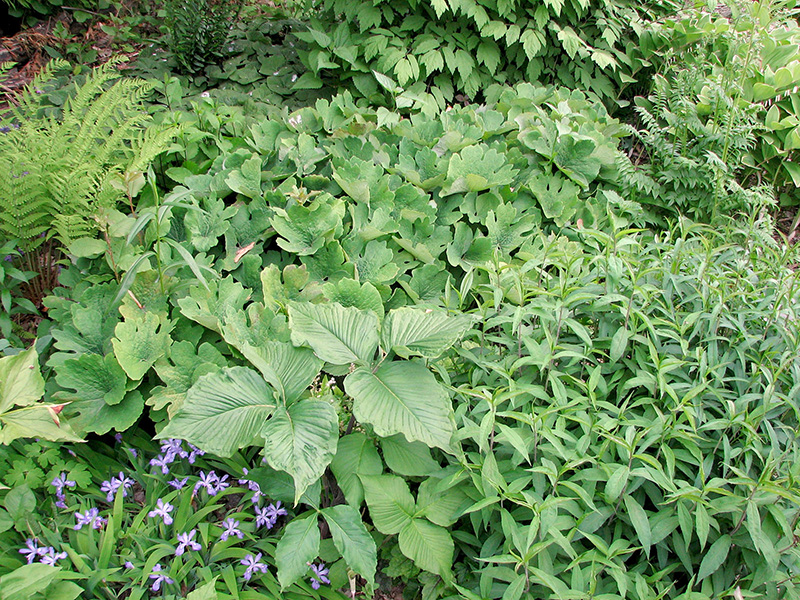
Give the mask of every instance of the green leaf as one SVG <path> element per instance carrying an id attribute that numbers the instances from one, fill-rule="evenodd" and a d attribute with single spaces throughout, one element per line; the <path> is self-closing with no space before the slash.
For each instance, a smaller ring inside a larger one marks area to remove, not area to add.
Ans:
<path id="1" fill-rule="evenodd" d="M 331 469 L 340 488 L 343 492 L 346 500 L 351 506 L 359 508 L 364 499 L 364 491 L 359 476 L 364 475 L 380 475 L 383 469 L 383 465 L 376 449 L 371 440 L 364 433 L 356 432 L 339 438 L 337 452 L 331 463 Z"/>
<path id="2" fill-rule="evenodd" d="M 429 358 L 437 358 L 465 335 L 472 325 L 473 319 L 468 315 L 451 316 L 442 311 L 412 307 L 402 307 L 389 312 L 384 322 L 381 337 L 381 344 L 384 350 L 392 350 L 401 357 L 417 355 Z"/>
<path id="3" fill-rule="evenodd" d="M 483 63 L 488 69 L 491 74 L 494 75 L 500 63 L 500 49 L 494 41 L 485 38 L 479 45 L 477 51 L 477 57 L 478 61 Z"/>
<path id="4" fill-rule="evenodd" d="M 466 147 L 459 153 L 453 155 L 450 159 L 447 171 L 447 182 L 443 187 L 441 194 L 443 196 L 456 193 L 483 191 L 495 186 L 511 184 L 517 171 L 512 165 L 507 163 L 504 155 L 499 153 L 493 148 L 488 149 L 482 145 L 472 145 Z"/>
<path id="5" fill-rule="evenodd" d="M 4 501 L 4 506 L 13 520 L 17 521 L 36 510 L 36 498 L 32 491 L 28 485 L 22 485 L 14 488 L 6 494 Z"/>
<path id="6" fill-rule="evenodd" d="M 120 365 L 130 378 L 135 381 L 141 380 L 157 359 L 166 354 L 171 341 L 169 334 L 171 329 L 171 323 L 155 314 L 146 312 L 133 319 L 126 320 L 118 324 L 115 329 L 115 337 L 111 340 L 115 355 Z"/>
<path id="7" fill-rule="evenodd" d="M 237 168 L 233 169 L 227 177 L 225 182 L 230 189 L 251 199 L 261 197 L 261 174 L 262 160 L 260 156 L 254 154 Z"/>
<path id="8" fill-rule="evenodd" d="M 5 600 L 19 600 L 33 598 L 36 594 L 44 591 L 51 583 L 62 568 L 38 563 L 33 563 L 21 566 L 0 577 L 0 599 Z"/>
<path id="9" fill-rule="evenodd" d="M 399 546 L 404 555 L 412 559 L 419 568 L 439 575 L 446 581 L 450 580 L 452 576 L 451 572 L 454 550 L 454 545 L 451 537 L 447 530 L 426 520 L 414 518 L 410 520 L 399 532 L 398 540 Z"/>
<path id="10" fill-rule="evenodd" d="M 108 247 L 105 241 L 86 237 L 73 240 L 70 244 L 68 249 L 70 255 L 80 258 L 96 258 L 105 252 Z"/>
<path id="11" fill-rule="evenodd" d="M 708 550 L 702 560 L 697 575 L 697 582 L 701 581 L 716 572 L 725 561 L 731 548 L 731 538 L 729 534 L 724 534 L 713 543 Z"/>
<path id="12" fill-rule="evenodd" d="M 293 584 L 308 572 L 309 564 L 315 560 L 319 554 L 320 540 L 320 534 L 316 514 L 306 518 L 300 519 L 294 518 L 286 527 L 284 533 L 277 545 L 275 551 L 275 560 L 278 571 L 278 577 L 282 590 Z"/>
<path id="13" fill-rule="evenodd" d="M 450 441 L 454 430 L 450 400 L 446 392 L 420 361 L 386 362 L 374 373 L 364 368 L 358 369 L 345 378 L 345 390 L 354 400 L 353 412 L 359 421 L 371 424 L 378 435 L 385 437 L 400 433 L 409 441 L 420 441 L 431 447 L 438 447 L 450 453 Z"/>
<path id="14" fill-rule="evenodd" d="M 262 433 L 266 441 L 265 456 L 268 462 L 273 468 L 287 472 L 292 476 L 295 484 L 295 505 L 309 486 L 320 478 L 336 453 L 338 437 L 338 422 L 336 410 L 326 401 L 307 399 L 296 402 L 287 408 L 279 407 L 263 428 Z"/>
<path id="15" fill-rule="evenodd" d="M 186 600 L 218 600 L 218 595 L 216 591 L 216 582 L 219 577 L 215 577 L 209 582 L 202 586 L 198 587 L 187 595 Z"/>
<path id="16" fill-rule="evenodd" d="M 286 209 L 274 208 L 275 214 L 270 221 L 271 224 L 280 237 L 277 242 L 282 249 L 300 256 L 312 255 L 335 237 L 337 231 L 341 230 L 345 209 L 344 202 L 340 199 L 335 199 L 326 194 L 319 197 L 308 205 L 292 204 Z"/>
<path id="17" fill-rule="evenodd" d="M 445 527 L 451 527 L 461 515 L 465 509 L 469 507 L 472 501 L 461 489 L 453 487 L 440 491 L 442 480 L 430 477 L 420 484 L 418 491 L 417 506 L 418 516 L 423 516 L 435 524 Z"/>
<path id="18" fill-rule="evenodd" d="M 353 307 L 343 307 L 337 304 L 313 305 L 315 304 L 291 302 L 289 306 L 289 322 L 293 344 L 299 345 L 305 344 L 311 347 L 320 359 L 338 365 L 344 365 L 353 363 L 367 364 L 372 360 L 378 344 L 378 318 L 373 312 L 360 310 Z"/>
<path id="19" fill-rule="evenodd" d="M 597 144 L 593 139 L 586 137 L 580 137 L 576 134 L 568 134 L 558 138 L 556 142 L 554 163 L 565 175 L 585 189 L 598 175 L 602 164 L 601 160 L 593 155 Z"/>
<path id="20" fill-rule="evenodd" d="M 629 331 L 624 327 L 620 327 L 615 333 L 611 341 L 609 359 L 611 364 L 615 363 L 622 357 L 626 350 L 629 338 Z"/>
<path id="21" fill-rule="evenodd" d="M 552 219 L 560 227 L 564 226 L 575 214 L 582 203 L 579 197 L 580 189 L 576 184 L 557 175 L 538 174 L 528 182 L 529 187 L 542 209 L 546 217 Z"/>
<path id="22" fill-rule="evenodd" d="M 0 415 L 14 406 L 27 406 L 41 399 L 44 393 L 44 381 L 41 375 L 38 360 L 38 355 L 33 345 L 31 348 L 18 354 L 0 358 Z"/>
<path id="23" fill-rule="evenodd" d="M 697 503 L 695 510 L 695 515 L 696 531 L 700 545 L 700 550 L 704 549 L 706 543 L 708 538 L 710 527 L 710 519 L 707 510 L 701 503 Z"/>
<path id="24" fill-rule="evenodd" d="M 626 465 L 620 465 L 609 478 L 605 488 L 605 491 L 607 502 L 611 503 L 615 502 L 622 492 L 622 491 L 627 484 L 630 473 L 630 468 Z"/>
<path id="25" fill-rule="evenodd" d="M 263 379 L 254 370 L 244 367 L 233 367 L 201 377 L 187 393 L 183 407 L 157 436 L 157 439 L 174 438 L 184 439 L 206 451 L 224 457 L 230 456 L 240 448 L 252 444 L 259 437 L 267 419 L 275 409 L 276 403 L 272 393 Z"/>
<path id="26" fill-rule="evenodd" d="M 377 566 L 377 552 L 375 543 L 362 522 L 359 512 L 353 507 L 346 505 L 340 505 L 326 508 L 321 511 L 329 527 L 335 546 L 339 550 L 348 566 L 366 580 L 370 587 L 374 587 L 374 579 Z"/>
<path id="27" fill-rule="evenodd" d="M 310 349 L 297 347 L 288 343 L 268 341 L 257 347 L 252 346 L 245 342 L 241 349 L 242 353 L 249 362 L 259 370 L 267 381 L 277 390 L 284 402 L 288 404 L 294 401 L 304 392 L 319 373 L 323 363 Z"/>
<path id="28" fill-rule="evenodd" d="M 440 469 L 440 465 L 432 458 L 429 448 L 421 442 L 409 442 L 400 434 L 381 439 L 381 445 L 387 466 L 395 473 L 405 476 L 426 476 Z"/>
<path id="29" fill-rule="evenodd" d="M 366 500 L 373 523 L 380 532 L 389 535 L 396 534 L 409 523 L 416 511 L 416 505 L 406 483 L 402 478 L 392 475 L 360 475 L 359 477 L 363 485 Z"/>
<path id="30" fill-rule="evenodd" d="M 624 501 L 632 526 L 638 537 L 647 557 L 649 557 L 652 537 L 650 524 L 646 513 L 640 504 L 630 495 L 626 495 Z"/>
<path id="31" fill-rule="evenodd" d="M 123 431 L 133 425 L 142 413 L 144 408 L 144 399 L 142 393 L 136 389 L 127 393 L 123 400 L 117 404 L 110 405 L 101 398 L 83 398 L 72 396 L 65 392 L 59 392 L 56 396 L 60 399 L 70 400 L 71 402 L 64 410 L 64 414 L 69 417 L 69 424 L 78 431 L 84 433 L 94 433 L 102 435 L 113 429 Z M 62 430 L 67 423 L 61 423 Z"/>
<path id="32" fill-rule="evenodd" d="M 207 289 L 201 286 L 192 287 L 188 296 L 181 298 L 177 301 L 182 314 L 208 328 L 221 333 L 222 325 L 230 314 L 242 311 L 251 293 L 230 276 L 218 281 L 214 280 L 209 281 Z"/>
<path id="33" fill-rule="evenodd" d="M 128 378 L 113 354 L 109 354 L 104 357 L 96 354 L 83 354 L 78 358 L 65 361 L 56 374 L 56 381 L 60 386 L 74 390 L 75 400 L 99 400 L 111 405 L 119 404 L 125 396 Z"/>

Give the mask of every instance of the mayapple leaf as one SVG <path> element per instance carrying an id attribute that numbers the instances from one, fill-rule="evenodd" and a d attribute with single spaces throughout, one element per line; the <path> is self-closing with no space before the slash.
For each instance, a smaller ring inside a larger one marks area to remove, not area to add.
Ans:
<path id="1" fill-rule="evenodd" d="M 417 566 L 426 571 L 440 575 L 446 582 L 453 578 L 450 569 L 452 565 L 454 550 L 454 543 L 448 531 L 443 527 L 435 525 L 424 519 L 413 518 L 399 531 L 398 540 L 399 546 L 404 555 L 412 559 Z"/>
<path id="2" fill-rule="evenodd" d="M 229 314 L 243 310 L 244 305 L 250 297 L 250 292 L 243 287 L 240 283 L 235 281 L 231 275 L 221 280 L 210 280 L 207 288 L 200 286 L 192 286 L 188 296 L 181 298 L 177 301 L 182 314 L 186 317 L 199 323 L 205 327 L 221 333 L 222 324 Z"/>
<path id="3" fill-rule="evenodd" d="M 373 359 L 378 343 L 378 318 L 373 312 L 360 310 L 353 307 L 343 307 L 337 304 L 316 304 L 291 302 L 289 306 L 289 322 L 293 343 L 297 345 L 309 345 L 319 358 L 336 365 L 345 365 L 353 363 L 366 364 Z"/>
<path id="4" fill-rule="evenodd" d="M 373 163 L 362 160 L 356 157 L 352 157 L 346 160 L 336 157 L 332 159 L 333 169 L 333 178 L 346 194 L 359 203 L 369 204 L 371 196 L 371 190 L 377 187 L 378 182 L 384 173 L 383 168 Z"/>
<path id="5" fill-rule="evenodd" d="M 452 156 L 447 169 L 447 180 L 443 187 L 441 194 L 443 196 L 456 193 L 475 192 L 486 190 L 492 187 L 511 184 L 518 171 L 511 165 L 507 163 L 504 155 L 499 153 L 493 148 L 487 149 L 486 145 L 473 145 L 465 148 L 459 153 Z"/>
<path id="6" fill-rule="evenodd" d="M 275 208 L 275 215 L 270 221 L 276 232 L 281 236 L 278 240 L 278 244 L 282 249 L 300 256 L 312 255 L 324 245 L 335 237 L 337 232 L 341 231 L 345 209 L 344 202 L 340 199 L 335 199 L 329 194 L 322 194 L 308 205 L 292 204 L 287 210 Z"/>
<path id="7" fill-rule="evenodd" d="M 291 475 L 295 484 L 295 505 L 309 486 L 320 478 L 335 454 L 338 438 L 338 421 L 336 412 L 330 403 L 320 400 L 307 399 L 296 402 L 287 408 L 278 407 L 261 432 L 265 440 L 265 456 L 270 466 L 277 470 L 285 471 Z"/>
<path id="8" fill-rule="evenodd" d="M 238 169 L 233 169 L 228 175 L 225 182 L 231 190 L 252 199 L 257 198 L 261 196 L 261 172 L 262 160 L 259 155 L 254 154 L 240 165 Z"/>
<path id="9" fill-rule="evenodd" d="M 413 307 L 402 307 L 389 312 L 384 322 L 381 337 L 381 345 L 386 350 L 392 349 L 396 354 L 405 358 L 412 355 L 417 355 L 429 358 L 437 358 L 465 335 L 472 325 L 474 319 L 468 315 L 449 315 L 443 311 Z"/>
<path id="10" fill-rule="evenodd" d="M 120 403 L 109 405 L 101 398 L 78 398 L 61 391 L 54 396 L 60 399 L 73 401 L 64 408 L 64 413 L 69 419 L 69 424 L 77 431 L 83 433 L 95 433 L 101 435 L 106 433 L 113 429 L 123 431 L 133 425 L 143 412 L 144 406 L 144 400 L 142 394 L 137 389 L 127 393 Z"/>
<path id="11" fill-rule="evenodd" d="M 496 210 L 490 210 L 486 220 L 486 227 L 492 246 L 503 255 L 507 256 L 520 246 L 534 226 L 532 219 L 526 215 L 517 219 L 517 210 L 512 204 L 500 204 Z"/>
<path id="12" fill-rule="evenodd" d="M 122 401 L 126 393 L 128 378 L 113 354 L 109 354 L 104 357 L 96 354 L 84 354 L 78 358 L 65 361 L 56 374 L 56 381 L 60 386 L 74 390 L 75 400 L 100 400 L 110 405 L 118 404 Z"/>
<path id="13" fill-rule="evenodd" d="M 147 402 L 155 410 L 160 410 L 166 407 L 171 417 L 182 407 L 187 392 L 191 387 L 201 376 L 218 371 L 227 365 L 227 360 L 212 343 L 205 342 L 196 348 L 194 342 L 187 340 L 182 340 L 171 345 L 168 357 L 163 357 L 157 360 L 154 367 L 159 377 L 166 385 L 153 388 Z"/>
<path id="14" fill-rule="evenodd" d="M 114 353 L 122 368 L 132 380 L 139 381 L 153 365 L 157 359 L 166 354 L 171 342 L 169 334 L 172 327 L 171 322 L 160 318 L 155 314 L 146 312 L 139 315 L 137 319 L 123 321 L 117 325 L 112 343 Z"/>
<path id="15" fill-rule="evenodd" d="M 377 567 L 377 551 L 375 542 L 363 524 L 360 513 L 350 505 L 338 505 L 323 509 L 321 513 L 328 525 L 335 545 L 343 557 L 348 566 L 366 580 L 370 587 L 374 586 L 374 580 Z"/>
<path id="16" fill-rule="evenodd" d="M 242 346 L 241 351 L 251 364 L 259 370 L 264 377 L 277 391 L 285 403 L 289 404 L 295 400 L 307 389 L 322 367 L 323 361 L 316 357 L 311 349 L 303 347 L 296 347 L 289 343 L 268 341 L 255 346 L 246 343 Z"/>
<path id="17" fill-rule="evenodd" d="M 374 285 L 368 282 L 362 283 L 350 278 L 343 278 L 336 282 L 328 282 L 322 286 L 323 292 L 326 298 L 330 302 L 339 304 L 345 307 L 352 306 L 362 310 L 368 310 L 374 312 L 382 320 L 384 313 L 383 301 L 380 294 Z"/>
<path id="18" fill-rule="evenodd" d="M 454 431 L 451 405 L 447 393 L 422 363 L 415 360 L 384 363 L 376 372 L 362 367 L 357 369 L 345 378 L 345 390 L 354 400 L 353 412 L 359 421 L 371 424 L 378 435 L 385 437 L 401 433 L 410 441 L 420 441 L 431 447 L 438 447 L 450 453 L 451 437 Z"/>
<path id="19" fill-rule="evenodd" d="M 156 437 L 160 439 L 171 438 L 183 439 L 208 452 L 227 458 L 240 448 L 251 444 L 259 438 L 265 423 L 276 407 L 276 402 L 272 392 L 262 377 L 254 370 L 244 367 L 231 367 L 201 377 L 188 391 L 182 408 Z"/>
<path id="20" fill-rule="evenodd" d="M 320 543 L 320 534 L 316 514 L 300 519 L 295 518 L 286 526 L 283 535 L 275 548 L 275 560 L 278 572 L 278 578 L 282 590 L 294 583 L 308 572 L 310 563 L 316 559 L 319 553 Z"/>
<path id="21" fill-rule="evenodd" d="M 360 507 L 364 499 L 364 491 L 359 476 L 364 475 L 380 475 L 383 469 L 383 465 L 374 444 L 366 435 L 360 432 L 354 432 L 339 439 L 336 455 L 331 463 L 331 469 L 340 488 L 344 492 L 347 503 L 356 508 Z"/>
<path id="22" fill-rule="evenodd" d="M 348 240 L 345 244 L 345 248 L 355 266 L 355 276 L 358 281 L 365 282 L 370 282 L 376 285 L 392 283 L 398 274 L 398 267 L 395 261 L 395 254 L 387 245 L 386 241 L 372 240 L 364 246 Z"/>
<path id="23" fill-rule="evenodd" d="M 552 219 L 560 227 L 564 226 L 577 211 L 581 204 L 579 196 L 580 188 L 576 184 L 557 175 L 538 174 L 529 181 L 528 185 L 547 218 Z"/>
<path id="24" fill-rule="evenodd" d="M 593 139 L 575 134 L 568 134 L 558 138 L 555 147 L 554 163 L 565 175 L 585 189 L 598 175 L 603 162 L 593 154 L 598 144 Z"/>
<path id="25" fill-rule="evenodd" d="M 382 534 L 389 535 L 399 533 L 411 520 L 416 512 L 416 504 L 407 484 L 402 478 L 392 475 L 361 475 L 359 477 L 362 483 L 367 504 L 373 524 Z"/>
<path id="26" fill-rule="evenodd" d="M 14 406 L 27 406 L 41 399 L 44 393 L 44 380 L 41 375 L 36 348 L 32 346 L 27 350 L 14 355 L 0 358 L 0 415 Z"/>

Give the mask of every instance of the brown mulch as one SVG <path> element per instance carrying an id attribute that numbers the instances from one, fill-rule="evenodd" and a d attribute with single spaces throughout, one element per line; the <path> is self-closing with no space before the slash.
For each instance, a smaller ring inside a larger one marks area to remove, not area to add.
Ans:
<path id="1" fill-rule="evenodd" d="M 775 220 L 778 231 L 785 237 L 789 244 L 794 244 L 800 242 L 800 207 L 793 207 L 789 208 L 783 208 L 779 210 Z"/>

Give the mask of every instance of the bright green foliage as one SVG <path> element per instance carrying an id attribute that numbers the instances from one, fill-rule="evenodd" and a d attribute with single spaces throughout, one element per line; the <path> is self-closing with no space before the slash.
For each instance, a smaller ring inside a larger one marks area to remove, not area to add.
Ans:
<path id="1" fill-rule="evenodd" d="M 80 441 L 67 423 L 61 421 L 59 415 L 64 405 L 38 403 L 44 394 L 44 383 L 38 363 L 38 354 L 33 347 L 18 354 L 0 358 L 0 444 L 8 444 L 20 437 L 39 437 L 45 439 L 59 441 Z"/>
<path id="2" fill-rule="evenodd" d="M 0 180 L 0 234 L 21 240 L 31 249 L 53 235 L 66 247 L 75 239 L 94 235 L 102 225 L 98 216 L 112 209 L 124 198 L 122 182 L 127 174 L 144 170 L 156 155 L 165 149 L 175 131 L 156 128 L 144 129 L 149 120 L 140 103 L 153 86 L 142 80 L 122 78 L 115 68 L 122 60 L 114 59 L 94 70 L 66 101 L 60 112 L 43 116 L 39 111 L 43 103 L 37 89 L 46 86 L 56 70 L 65 68 L 66 62 L 51 62 L 18 97 L 18 103 L 0 121 L 5 133 L 0 135 L 0 170 L 4 175 Z"/>
<path id="3" fill-rule="evenodd" d="M 192 73 L 201 70 L 209 64 L 220 62 L 226 55 L 225 46 L 229 33 L 243 6 L 243 0 L 168 0 L 165 4 L 167 25 L 169 32 L 168 44 L 182 72 Z"/>
<path id="4" fill-rule="evenodd" d="M 657 1 L 638 4 L 627 2 L 603 3 L 578 0 L 562 0 L 540 3 L 523 0 L 476 2 L 472 0 L 437 0 L 431 3 L 409 1 L 353 2 L 326 0 L 307 32 L 296 34 L 310 46 L 299 54 L 308 71 L 296 84 L 297 88 L 319 88 L 325 83 L 348 84 L 372 102 L 379 101 L 384 90 L 397 95 L 397 107 L 406 108 L 417 101 L 443 109 L 460 93 L 470 99 L 481 97 L 491 84 L 524 81 L 556 82 L 571 88 L 590 89 L 602 97 L 616 99 L 621 86 L 627 85 L 644 63 L 629 56 L 628 51 L 644 28 L 643 15 L 671 13 L 678 8 L 674 3 Z M 327 25 L 339 21 L 338 27 Z"/>
<path id="5" fill-rule="evenodd" d="M 45 600 L 55 598 L 62 600 L 76 600 L 85 590 L 65 577 L 66 573 L 59 567 L 37 563 L 23 566 L 12 572 L 0 577 L 0 600 Z"/>

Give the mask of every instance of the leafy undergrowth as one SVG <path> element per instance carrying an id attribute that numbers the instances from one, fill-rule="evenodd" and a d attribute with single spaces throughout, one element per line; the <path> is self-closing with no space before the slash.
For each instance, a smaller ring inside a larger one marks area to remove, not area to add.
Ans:
<path id="1" fill-rule="evenodd" d="M 264 20 L 241 21 L 213 64 L 201 69 L 177 39 L 141 54 L 134 79 L 118 83 L 109 66 L 75 79 L 35 80 L 17 111 L 0 122 L 4 172 L 2 303 L 10 317 L 32 312 L 19 293 L 62 246 L 58 284 L 45 299 L 36 339 L 26 351 L 12 319 L 0 321 L 6 338 L 0 368 L 0 600 L 36 598 L 338 598 L 402 592 L 403 598 L 693 600 L 795 597 L 800 577 L 800 443 L 800 337 L 796 248 L 774 239 L 768 210 L 776 189 L 754 184 L 753 151 L 765 152 L 757 96 L 792 83 L 795 65 L 782 50 L 769 57 L 775 67 L 739 85 L 714 73 L 667 73 L 637 105 L 645 126 L 635 132 L 650 162 L 630 162 L 631 127 L 609 114 L 597 93 L 522 83 L 481 88 L 484 104 L 439 107 L 427 96 L 366 68 L 393 101 L 375 108 L 345 89 L 297 90 L 309 44 L 297 11 L 284 8 Z M 778 172 L 793 173 L 767 153 Z M 171 35 L 194 35 L 172 24 Z"/>

